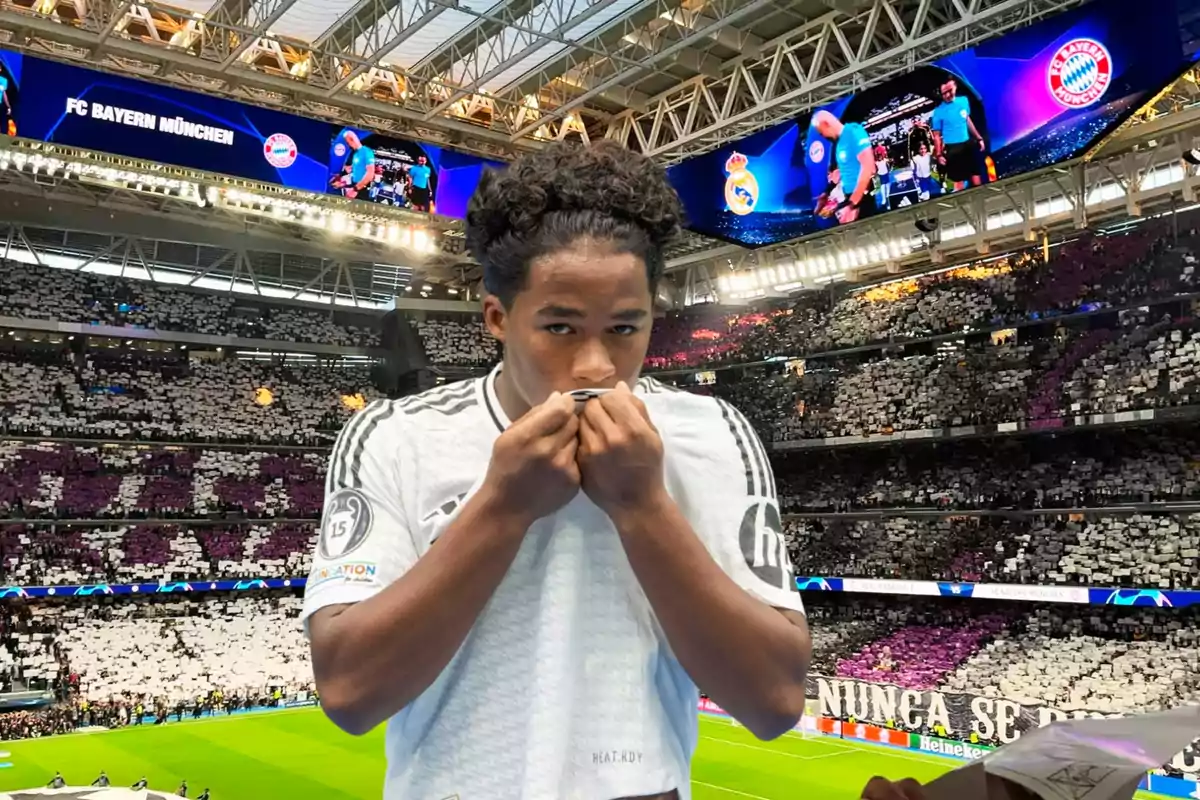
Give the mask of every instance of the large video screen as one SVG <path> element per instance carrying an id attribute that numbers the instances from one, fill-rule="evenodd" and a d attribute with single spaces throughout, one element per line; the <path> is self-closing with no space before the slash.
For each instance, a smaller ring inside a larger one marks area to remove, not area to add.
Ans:
<path id="1" fill-rule="evenodd" d="M 335 192 L 361 200 L 379 202 L 462 218 L 483 170 L 502 164 L 444 148 L 401 140 L 224 99 L 16 53 L 0 49 L 0 135 L 19 136 L 249 179 L 317 193 Z M 365 170 L 369 154 L 374 179 L 357 191 L 347 181 L 354 169 Z"/>
<path id="2" fill-rule="evenodd" d="M 20 92 L 22 59 L 20 55 L 12 52 L 0 50 L 0 135 L 17 136 L 17 122 L 20 105 Z"/>
<path id="3" fill-rule="evenodd" d="M 1156 0 L 1138 4 L 1138 14 L 1131 18 L 1129 0 L 1100 1 L 989 41 L 711 152 L 678 164 L 668 174 L 683 199 L 691 227 L 698 232 L 752 247 L 782 242 L 1053 165 L 1083 154 L 1180 74 L 1192 57 L 1185 52 L 1180 5 L 1194 0 Z"/>
<path id="4" fill-rule="evenodd" d="M 325 123 L 223 99 L 84 69 L 65 64 L 3 51 L 0 62 L 18 75 L 20 95 L 9 85 L 10 102 L 4 106 L 9 134 L 224 174 L 316 192 L 325 191 L 325 157 L 330 127 Z"/>
<path id="5" fill-rule="evenodd" d="M 328 181 L 329 190 L 347 197 L 425 212 L 464 218 L 469 200 L 485 168 L 502 168 L 500 163 L 432 145 L 395 138 L 356 128 L 342 128 L 329 146 Z"/>

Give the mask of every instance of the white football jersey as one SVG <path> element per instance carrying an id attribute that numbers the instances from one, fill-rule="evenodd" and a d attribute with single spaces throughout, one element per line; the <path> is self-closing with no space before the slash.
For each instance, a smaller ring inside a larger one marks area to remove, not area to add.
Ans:
<path id="1" fill-rule="evenodd" d="M 690 762 L 697 740 L 698 690 L 674 655 L 631 567 L 612 521 L 581 492 L 570 504 L 531 526 L 508 572 L 461 647 L 435 683 L 388 722 L 385 800 L 611 800 L 677 790 L 683 800 L 690 798 Z M 329 468 L 321 533 L 305 595 L 304 620 L 322 607 L 364 601 L 401 577 L 446 529 L 484 478 L 496 438 L 509 424 L 493 388 L 499 368 L 486 377 L 450 385 L 402 400 L 374 402 L 348 422 L 335 447 Z M 636 389 L 664 440 L 667 488 L 718 565 L 739 585 L 772 606 L 803 612 L 782 533 L 774 482 L 766 451 L 743 416 L 723 401 L 680 391 L 644 377 Z"/>

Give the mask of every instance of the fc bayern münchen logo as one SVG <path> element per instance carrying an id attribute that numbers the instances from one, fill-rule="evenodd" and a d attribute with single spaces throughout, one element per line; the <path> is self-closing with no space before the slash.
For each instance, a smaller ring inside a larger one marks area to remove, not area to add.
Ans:
<path id="1" fill-rule="evenodd" d="M 1103 96 L 1111 82 L 1113 74 L 1113 66 L 1109 52 L 1100 42 L 1089 38 L 1078 38 L 1063 45 L 1051 60 L 1048 72 L 1049 89 L 1058 103 L 1068 108 L 1082 108 L 1093 104 Z"/>
<path id="2" fill-rule="evenodd" d="M 295 162 L 298 155 L 298 151 L 294 140 L 288 135 L 281 133 L 274 133 L 264 141 L 264 155 L 269 164 L 277 168 L 288 168 Z"/>

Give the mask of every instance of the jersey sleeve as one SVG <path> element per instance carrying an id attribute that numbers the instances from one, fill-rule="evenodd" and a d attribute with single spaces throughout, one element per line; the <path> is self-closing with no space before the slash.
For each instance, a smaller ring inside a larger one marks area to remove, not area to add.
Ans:
<path id="1" fill-rule="evenodd" d="M 761 441 L 743 415 L 722 399 L 707 404 L 702 444 L 692 448 L 679 480 L 692 525 L 721 569 L 742 588 L 771 606 L 803 613 L 804 609 L 783 532 L 773 472 Z"/>
<path id="2" fill-rule="evenodd" d="M 872 144 L 867 131 L 863 128 L 860 125 L 855 132 L 856 155 L 860 155 L 865 151 L 873 151 Z"/>
<path id="3" fill-rule="evenodd" d="M 363 601 L 374 595 L 406 573 L 419 557 L 405 512 L 399 459 L 403 413 L 394 402 L 387 400 L 374 402 L 351 418 L 338 437 L 328 465 L 322 518 L 311 571 L 306 584 L 301 620 L 305 622 L 320 608 Z"/>

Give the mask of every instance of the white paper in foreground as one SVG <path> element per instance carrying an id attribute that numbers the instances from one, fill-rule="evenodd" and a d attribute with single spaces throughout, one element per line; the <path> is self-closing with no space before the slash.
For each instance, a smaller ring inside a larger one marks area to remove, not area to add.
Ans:
<path id="1" fill-rule="evenodd" d="M 1127 800 L 1129 783 L 1167 762 L 1200 736 L 1200 706 L 1187 706 L 1167 711 L 1119 718 L 1060 721 L 1024 734 L 1016 741 L 990 753 L 979 762 L 989 773 L 1016 783 L 1034 792 L 1044 800 Z"/>

